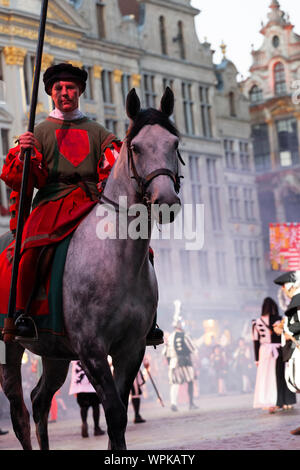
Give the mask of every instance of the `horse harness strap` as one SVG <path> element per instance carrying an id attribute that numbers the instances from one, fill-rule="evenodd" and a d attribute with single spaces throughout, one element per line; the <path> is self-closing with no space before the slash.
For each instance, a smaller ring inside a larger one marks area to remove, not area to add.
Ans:
<path id="1" fill-rule="evenodd" d="M 176 173 L 175 173 L 168 169 L 162 168 L 155 170 L 148 175 L 144 178 L 139 175 L 134 162 L 132 149 L 128 143 L 127 147 L 128 151 L 128 158 L 131 169 L 133 174 L 132 178 L 134 178 L 137 183 L 143 198 L 145 197 L 146 190 L 152 180 L 158 176 L 165 175 L 169 176 L 173 180 L 175 191 L 178 195 L 180 188 L 180 179 L 184 177 Z M 177 154 L 180 161 L 184 166 L 185 164 L 178 150 L 177 149 Z"/>

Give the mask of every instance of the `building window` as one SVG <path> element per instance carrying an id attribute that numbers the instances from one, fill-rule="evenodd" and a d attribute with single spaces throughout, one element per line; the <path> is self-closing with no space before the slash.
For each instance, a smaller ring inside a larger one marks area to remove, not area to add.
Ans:
<path id="1" fill-rule="evenodd" d="M 26 104 L 30 106 L 31 97 L 31 93 L 33 80 L 35 61 L 35 57 L 32 55 L 26 55 L 24 61 L 24 82 L 25 90 Z"/>
<path id="2" fill-rule="evenodd" d="M 86 83 L 86 88 L 83 94 L 84 99 L 89 100 L 93 100 L 93 84 L 92 75 L 93 75 L 92 71 L 92 67 L 88 66 L 84 66 L 83 68 L 85 69 L 88 74 L 88 77 Z"/>
<path id="3" fill-rule="evenodd" d="M 255 208 L 254 193 L 253 188 L 244 188 L 243 192 L 244 198 L 244 204 L 245 218 L 247 221 L 251 221 L 255 220 Z"/>
<path id="4" fill-rule="evenodd" d="M 229 108 L 230 116 L 232 117 L 236 117 L 236 109 L 235 100 L 235 96 L 234 92 L 230 92 L 229 95 Z"/>
<path id="5" fill-rule="evenodd" d="M 275 95 L 279 96 L 285 94 L 287 90 L 286 89 L 286 83 L 285 70 L 284 66 L 282 62 L 279 62 L 275 65 L 274 70 L 274 87 Z"/>
<path id="6" fill-rule="evenodd" d="M 203 136 L 208 137 L 212 137 L 211 113 L 211 106 L 209 98 L 209 87 L 204 86 L 200 86 L 199 88 L 200 102 L 201 113 L 202 125 L 202 132 Z"/>
<path id="7" fill-rule="evenodd" d="M 212 222 L 212 226 L 214 231 L 218 231 L 222 230 L 221 210 L 220 209 L 220 188 L 214 185 L 210 185 L 208 189 L 209 189 L 209 197 L 211 212 Z"/>
<path id="8" fill-rule="evenodd" d="M 234 244 L 235 260 L 236 265 L 237 281 L 240 286 L 246 285 L 246 258 L 244 252 L 244 241 L 242 240 L 234 240 Z"/>
<path id="9" fill-rule="evenodd" d="M 112 72 L 107 70 L 103 70 L 102 73 L 102 84 L 103 102 L 106 104 L 113 104 L 113 100 L 112 83 Z"/>
<path id="10" fill-rule="evenodd" d="M 219 285 L 226 285 L 226 253 L 222 251 L 217 251 L 216 254 L 217 275 L 218 286 Z"/>
<path id="11" fill-rule="evenodd" d="M 232 186 L 232 185 L 228 187 L 229 197 L 229 203 L 230 217 L 233 219 L 240 219 L 240 208 L 239 191 L 238 186 Z"/>
<path id="12" fill-rule="evenodd" d="M 4 216 L 9 214 L 9 198 L 10 190 L 2 180 L 0 180 L 0 216 Z M 0 153 L 0 174 L 4 163 L 9 149 L 8 136 L 9 129 L 1 128 L 1 132 Z"/>
<path id="13" fill-rule="evenodd" d="M 273 36 L 272 40 L 272 44 L 274 48 L 278 48 L 280 43 L 280 38 L 276 35 L 274 36 Z"/>
<path id="14" fill-rule="evenodd" d="M 196 208 L 197 204 L 201 204 L 202 202 L 201 192 L 200 171 L 200 157 L 196 156 L 189 156 L 189 171 L 191 191 L 193 208 L 193 221 L 195 224 L 196 216 Z M 197 227 L 193 227 L 194 230 Z"/>
<path id="15" fill-rule="evenodd" d="M 249 146 L 248 142 L 244 142 L 240 141 L 239 144 L 240 157 L 240 161 L 241 169 L 244 171 L 249 171 L 250 169 L 250 161 Z"/>
<path id="16" fill-rule="evenodd" d="M 97 3 L 96 5 L 96 9 L 98 28 L 98 36 L 101 40 L 102 39 L 106 37 L 105 26 L 105 5 L 101 3 Z"/>
<path id="17" fill-rule="evenodd" d="M 189 135 L 194 135 L 194 121 L 193 110 L 192 89 L 192 84 L 187 82 L 182 82 L 182 95 L 184 111 L 185 129 L 186 133 Z"/>
<path id="18" fill-rule="evenodd" d="M 270 146 L 269 139 L 268 124 L 260 124 L 252 126 L 252 134 L 254 155 L 255 165 L 256 171 L 261 172 L 270 169 Z"/>
<path id="19" fill-rule="evenodd" d="M 144 96 L 145 106 L 155 108 L 156 102 L 156 96 L 154 82 L 155 77 L 152 75 L 144 74 L 143 77 L 144 92 Z"/>
<path id="20" fill-rule="evenodd" d="M 128 74 L 123 73 L 121 79 L 121 85 L 123 101 L 124 105 L 126 102 L 127 96 L 131 88 L 131 76 Z"/>
<path id="21" fill-rule="evenodd" d="M 254 85 L 251 89 L 249 94 L 250 98 L 250 102 L 253 104 L 259 103 L 263 101 L 263 91 L 256 85 Z"/>
<path id="22" fill-rule="evenodd" d="M 183 29 L 183 25 L 182 21 L 179 21 L 178 24 L 178 34 L 177 38 L 179 45 L 179 50 L 180 58 L 184 60 L 185 60 L 186 57 L 185 52 L 184 38 Z"/>
<path id="23" fill-rule="evenodd" d="M 282 167 L 288 167 L 299 163 L 299 150 L 297 130 L 297 120 L 293 118 L 276 121 L 276 124 L 278 140 L 279 156 L 279 162 Z"/>
<path id="24" fill-rule="evenodd" d="M 118 121 L 114 119 L 105 119 L 105 125 L 106 129 L 113 133 L 114 135 L 118 135 L 117 128 Z"/>
<path id="25" fill-rule="evenodd" d="M 252 284 L 256 286 L 260 284 L 261 283 L 261 279 L 260 260 L 258 242 L 256 241 L 249 241 L 250 266 L 250 269 Z"/>
<path id="26" fill-rule="evenodd" d="M 235 169 L 236 167 L 236 157 L 234 149 L 234 140 L 225 139 L 224 142 L 225 162 L 227 170 L 228 169 Z"/>
<path id="27" fill-rule="evenodd" d="M 191 284 L 191 273 L 190 256 L 190 252 L 185 250 L 180 250 L 180 260 L 181 266 L 182 280 L 183 284 L 187 286 Z"/>
<path id="28" fill-rule="evenodd" d="M 160 16 L 159 19 L 159 29 L 161 45 L 161 52 L 163 55 L 167 55 L 167 44 L 166 33 L 165 22 L 165 18 L 162 16 Z"/>
<path id="29" fill-rule="evenodd" d="M 210 281 L 210 275 L 208 259 L 208 254 L 205 250 L 201 250 L 197 252 L 198 256 L 198 269 L 200 285 L 199 287 L 209 285 Z"/>

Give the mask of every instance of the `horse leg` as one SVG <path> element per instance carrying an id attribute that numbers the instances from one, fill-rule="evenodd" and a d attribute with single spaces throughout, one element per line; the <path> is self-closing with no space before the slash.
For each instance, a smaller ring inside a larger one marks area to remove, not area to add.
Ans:
<path id="1" fill-rule="evenodd" d="M 89 380 L 95 389 L 101 401 L 105 413 L 107 425 L 107 430 L 109 438 L 109 448 L 112 450 L 126 450 L 125 433 L 127 422 L 127 413 L 125 408 L 116 388 L 115 384 L 107 359 L 107 355 L 101 347 L 95 352 L 95 347 L 93 350 L 89 351 L 85 350 L 85 354 L 79 354 L 80 361 L 85 372 Z"/>
<path id="2" fill-rule="evenodd" d="M 140 368 L 145 352 L 145 347 L 141 345 L 140 349 L 136 344 L 131 350 L 130 361 L 128 359 L 125 354 L 120 351 L 115 355 L 113 357 L 114 375 L 115 383 L 122 401 L 127 411 L 130 391 Z"/>
<path id="3" fill-rule="evenodd" d="M 7 363 L 0 366 L 0 380 L 3 391 L 10 403 L 10 409 L 11 419 L 14 431 L 17 438 L 21 444 L 24 450 L 32 450 L 30 426 L 30 416 L 25 404 L 23 395 L 21 369 L 21 364 L 24 348 L 17 343 L 6 344 L 6 357 Z"/>
<path id="4" fill-rule="evenodd" d="M 48 417 L 51 405 L 52 399 L 57 390 L 59 390 L 64 383 L 67 375 L 70 361 L 45 358 L 42 358 L 43 368 L 43 373 L 36 387 L 32 390 L 31 395 L 33 414 L 33 418 L 36 425 L 36 433 L 39 444 L 41 450 L 49 450 L 48 427 Z"/>

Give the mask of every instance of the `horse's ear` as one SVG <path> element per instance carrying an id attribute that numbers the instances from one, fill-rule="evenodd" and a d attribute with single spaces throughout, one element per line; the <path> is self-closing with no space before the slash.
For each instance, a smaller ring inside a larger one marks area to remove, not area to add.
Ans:
<path id="1" fill-rule="evenodd" d="M 134 120 L 138 114 L 141 108 L 141 106 L 139 98 L 136 92 L 134 87 L 133 89 L 131 89 L 127 96 L 126 103 L 126 112 L 128 117 L 132 120 Z"/>
<path id="2" fill-rule="evenodd" d="M 160 105 L 160 110 L 169 117 L 173 114 L 174 108 L 174 95 L 171 89 L 167 86 L 167 87 L 163 96 L 162 97 Z"/>

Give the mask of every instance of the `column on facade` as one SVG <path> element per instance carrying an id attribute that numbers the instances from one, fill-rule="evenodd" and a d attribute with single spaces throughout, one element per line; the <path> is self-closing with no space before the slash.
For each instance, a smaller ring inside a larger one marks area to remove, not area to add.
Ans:
<path id="1" fill-rule="evenodd" d="M 23 68 L 24 64 L 24 60 L 26 53 L 26 49 L 14 46 L 5 46 L 3 49 L 3 54 L 5 59 L 4 72 L 7 89 L 6 90 L 6 101 L 9 108 L 14 110 L 14 118 L 13 129 L 10 130 L 9 142 L 9 146 L 13 146 L 13 143 L 19 134 L 24 131 L 24 118 L 27 111 L 24 82 L 24 73 Z M 5 207 L 8 207 L 8 201 L 6 187 L 4 183 L 0 181 L 1 198 L 2 202 Z M 4 155 L 1 140 L 0 143 L 0 170 L 1 170 L 3 162 L 6 156 Z"/>
<path id="2" fill-rule="evenodd" d="M 43 79 L 42 81 L 42 77 L 45 71 L 53 64 L 54 60 L 54 56 L 50 54 L 44 53 L 42 57 L 41 70 L 41 75 L 39 83 L 39 92 L 38 94 L 39 100 L 37 104 L 37 111 L 36 109 L 37 114 L 44 112 L 48 115 L 52 110 L 52 100 L 50 96 L 45 93 Z"/>
<path id="3" fill-rule="evenodd" d="M 97 117 L 98 122 L 104 124 L 105 120 L 104 106 L 103 102 L 102 89 L 102 80 L 101 76 L 103 69 L 103 67 L 97 64 L 96 63 L 93 67 L 94 85 L 94 90 L 95 102 L 98 104 Z"/>
<path id="4" fill-rule="evenodd" d="M 123 100 L 121 87 L 122 85 L 122 81 L 123 71 L 119 69 L 115 69 L 113 72 L 113 91 L 114 101 L 116 108 L 117 132 L 117 136 L 121 139 L 123 139 L 125 134 L 125 114 Z"/>
<path id="5" fill-rule="evenodd" d="M 13 46 L 5 46 L 3 49 L 3 53 L 5 60 L 5 79 L 7 86 L 7 100 L 10 109 L 14 109 L 14 127 L 17 131 L 17 135 L 24 131 L 23 125 L 24 117 L 27 112 L 27 107 L 26 103 L 24 79 L 24 60 L 27 50 L 24 48 Z M 13 138 L 16 136 L 10 136 Z"/>
<path id="6" fill-rule="evenodd" d="M 270 149 L 270 159 L 271 169 L 273 170 L 277 167 L 278 163 L 277 159 L 278 149 L 277 140 L 276 125 L 273 119 L 270 119 L 265 122 L 268 124 L 269 143 Z"/>

